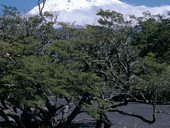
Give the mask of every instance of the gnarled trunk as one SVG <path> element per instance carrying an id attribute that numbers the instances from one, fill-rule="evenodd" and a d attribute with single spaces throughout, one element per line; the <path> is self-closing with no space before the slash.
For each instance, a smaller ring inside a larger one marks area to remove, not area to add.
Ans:
<path id="1" fill-rule="evenodd" d="M 106 114 L 102 113 L 101 112 L 100 117 L 96 122 L 96 124 L 95 128 L 110 128 L 112 126 L 111 122 L 108 118 Z"/>
<path id="2" fill-rule="evenodd" d="M 81 99 L 78 104 L 75 108 L 67 118 L 68 119 L 64 122 L 62 122 L 56 127 L 65 127 L 65 128 L 70 125 L 70 124 L 80 112 L 81 108 L 82 108 L 82 104 L 85 103 L 91 104 L 90 103 L 90 102 L 92 99 L 91 95 L 88 93 L 84 93 Z"/>

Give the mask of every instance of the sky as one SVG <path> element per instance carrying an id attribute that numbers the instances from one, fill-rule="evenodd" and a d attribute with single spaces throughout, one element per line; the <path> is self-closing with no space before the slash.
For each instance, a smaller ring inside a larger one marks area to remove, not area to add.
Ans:
<path id="1" fill-rule="evenodd" d="M 143 5 L 152 7 L 156 6 L 169 5 L 170 5 L 170 0 L 120 0 L 129 4 L 136 5 Z"/>
<path id="2" fill-rule="evenodd" d="M 29 11 L 30 10 L 37 5 L 37 0 L 0 0 L 0 4 L 6 5 L 9 6 L 17 7 L 18 9 L 19 10 L 25 12 Z"/>
<path id="3" fill-rule="evenodd" d="M 33 7 L 37 5 L 37 0 L 0 0 L 0 4 L 4 4 L 5 5 L 17 7 L 20 11 L 26 12 L 33 8 Z M 154 7 L 155 6 L 170 5 L 170 0 L 122 0 L 120 1 L 125 2 L 129 4 L 136 5 L 142 5 Z"/>

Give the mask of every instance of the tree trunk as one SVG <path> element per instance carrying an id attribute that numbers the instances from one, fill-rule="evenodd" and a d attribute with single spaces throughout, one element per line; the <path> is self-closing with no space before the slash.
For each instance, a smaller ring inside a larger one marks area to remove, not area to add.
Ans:
<path id="1" fill-rule="evenodd" d="M 82 104 L 85 103 L 89 103 L 90 104 L 91 99 L 92 99 L 90 94 L 88 93 L 84 93 L 81 99 L 78 104 L 69 116 L 68 116 L 66 121 L 59 124 L 57 127 L 62 127 L 67 128 L 65 127 L 69 126 L 72 121 L 72 119 L 73 121 L 75 117 L 79 114 L 82 107 Z"/>
<path id="2" fill-rule="evenodd" d="M 102 114 L 101 112 L 100 117 L 96 122 L 96 124 L 95 128 L 110 128 L 112 126 L 111 122 L 108 118 L 103 112 Z"/>
<path id="3" fill-rule="evenodd" d="M 66 123 L 71 123 L 72 120 L 79 114 L 82 107 L 82 104 L 85 103 L 90 103 L 91 99 L 91 97 L 89 93 L 84 93 L 81 99 L 76 107 L 73 111 L 68 117 Z"/>

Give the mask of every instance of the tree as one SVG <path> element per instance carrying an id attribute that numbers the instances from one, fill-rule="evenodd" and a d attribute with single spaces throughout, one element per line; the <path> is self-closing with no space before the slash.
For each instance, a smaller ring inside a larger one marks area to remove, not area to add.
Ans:
<path id="1" fill-rule="evenodd" d="M 89 102 L 89 93 L 96 92 L 95 88 L 98 84 L 99 80 L 97 76 L 92 72 L 81 72 L 82 68 L 82 63 L 80 59 L 79 52 L 74 50 L 75 44 L 74 42 L 63 40 L 56 40 L 54 36 L 51 36 L 55 30 L 50 28 L 52 26 L 48 23 L 44 23 L 39 16 L 29 17 L 28 19 L 17 16 L 21 24 L 15 23 L 10 26 L 15 28 L 11 36 L 13 36 L 8 38 L 8 32 L 4 33 L 5 29 L 2 29 L 2 33 L 5 38 L 1 38 L 1 50 L 2 48 L 0 59 L 1 68 L 0 89 L 1 93 L 0 97 L 2 106 L 0 109 L 0 115 L 6 120 L 0 123 L 2 127 L 31 127 L 48 126 L 50 127 L 59 125 L 63 125 L 71 122 L 78 113 L 79 115 L 81 107 L 84 102 Z M 77 106 L 74 110 L 68 117 L 66 121 L 62 122 L 62 119 L 58 120 L 53 119 L 59 114 L 62 113 L 63 110 L 68 103 L 61 104 L 57 104 L 57 99 L 62 96 L 69 102 L 71 97 L 75 99 L 79 98 L 80 100 Z M 10 24 L 10 20 L 16 19 L 16 15 L 11 17 L 7 17 L 10 19 L 7 21 L 1 23 L 6 27 Z M 28 30 L 28 33 L 26 35 L 22 33 L 18 33 L 18 29 L 22 31 Z M 54 97 L 56 101 L 52 103 L 50 97 Z M 2 16 L 1 18 L 3 19 L 7 18 Z M 39 37 L 39 33 L 43 35 Z M 23 26 L 23 29 L 19 29 Z M 83 97 L 81 99 L 79 97 Z M 87 77 L 92 76 L 89 78 Z"/>
<path id="2" fill-rule="evenodd" d="M 159 104 L 166 104 L 169 100 L 169 89 L 170 85 L 169 76 L 169 65 L 166 63 L 158 63 L 154 55 L 154 54 L 151 53 L 146 56 L 145 55 L 144 61 L 145 69 L 144 67 L 143 71 L 146 74 L 141 76 L 142 80 L 139 80 L 134 87 L 134 92 L 132 92 L 136 95 L 141 94 L 139 93 L 143 92 L 143 96 L 144 96 L 146 100 L 147 98 L 147 102 Z"/>
<path id="3" fill-rule="evenodd" d="M 169 32 L 170 34 L 169 27 L 169 19 L 163 18 L 164 17 L 157 15 L 159 16 L 153 16 L 145 21 L 141 21 L 139 22 L 141 27 L 141 31 L 138 33 L 134 39 L 134 44 L 141 49 L 140 56 L 144 57 L 145 56 L 149 53 L 153 53 L 158 60 L 162 63 L 163 62 L 168 62 L 169 58 Z"/>
<path id="4" fill-rule="evenodd" d="M 81 27 L 60 23 L 62 28 L 56 30 L 53 26 L 57 20 L 47 21 L 48 17 L 53 19 L 53 15 L 47 12 L 34 17 L 22 17 L 9 12 L 10 16 L 0 16 L 2 27 L 0 42 L 0 100 L 1 104 L 0 109 L 0 116 L 4 118 L 4 121 L 0 122 L 0 127 L 18 127 L 22 128 L 26 127 L 65 127 L 69 126 L 76 116 L 82 112 L 86 112 L 96 120 L 96 128 L 111 128 L 111 122 L 107 116 L 106 112 L 118 112 L 121 114 L 136 117 L 148 123 L 153 123 L 155 120 L 155 104 L 167 102 L 169 93 L 169 65 L 166 63 L 159 63 L 153 53 L 146 51 L 145 56 L 141 55 L 140 45 L 134 43 L 136 38 L 140 38 L 140 32 L 136 31 L 136 27 L 131 26 L 131 21 L 125 21 L 122 14 L 112 11 L 107 10 L 105 11 L 101 10 L 97 15 L 101 17 L 99 20 L 100 25 Z M 153 119 L 149 120 L 142 116 L 128 112 L 120 111 L 119 106 L 125 106 L 130 102 L 140 102 L 153 105 Z M 68 108 L 74 103 L 74 108 L 72 111 Z M 16 21 L 11 24 L 12 20 Z M 60 102 L 61 99 L 65 102 Z"/>
<path id="5" fill-rule="evenodd" d="M 144 72 L 148 74 L 143 78 L 149 82 L 149 83 L 142 82 L 145 84 L 144 87 L 146 89 L 145 92 L 151 94 L 147 94 L 146 93 L 147 97 L 152 97 L 157 98 L 156 102 L 162 102 L 169 101 L 169 82 L 168 78 L 169 66 L 169 35 L 169 19 L 165 18 L 164 17 L 159 15 L 155 16 L 148 16 L 148 14 L 145 16 L 149 18 L 144 21 L 140 20 L 139 24 L 141 31 L 139 31 L 133 39 L 133 45 L 139 48 L 140 50 L 138 55 L 145 59 L 144 60 L 145 67 Z"/>
<path id="6" fill-rule="evenodd" d="M 92 35 L 90 39 L 86 38 L 86 43 L 80 43 L 79 49 L 84 53 L 88 54 L 84 60 L 86 64 L 86 71 L 91 71 L 96 73 L 103 81 L 101 85 L 103 89 L 99 91 L 100 95 L 96 97 L 98 105 L 97 110 L 97 119 L 96 128 L 101 127 L 109 127 L 111 126 L 110 122 L 105 113 L 108 112 L 119 112 L 120 114 L 132 116 L 136 117 L 148 123 L 155 123 L 155 105 L 165 101 L 164 98 L 163 93 L 168 94 L 169 91 L 165 92 L 166 85 L 169 89 L 168 79 L 164 79 L 168 77 L 168 75 L 162 67 L 166 65 L 161 64 L 150 61 L 149 63 L 155 63 L 155 68 L 148 66 L 148 62 L 147 58 L 143 58 L 139 55 L 142 51 L 133 45 L 133 40 L 138 32 L 135 27 L 132 26 L 131 21 L 125 21 L 122 15 L 116 12 L 107 10 L 107 11 L 101 10 L 98 14 L 101 18 L 99 20 L 100 26 L 91 26 L 87 27 L 91 34 Z M 153 107 L 153 119 L 149 120 L 139 115 L 121 111 L 119 108 L 121 106 L 128 105 L 129 102 L 139 102 L 147 104 L 151 104 Z M 160 79 L 155 75 L 156 70 L 161 70 L 159 77 Z M 153 86 L 152 84 L 154 79 L 156 82 Z M 167 85 L 163 84 L 163 79 Z M 157 91 L 162 88 L 159 92 Z"/>

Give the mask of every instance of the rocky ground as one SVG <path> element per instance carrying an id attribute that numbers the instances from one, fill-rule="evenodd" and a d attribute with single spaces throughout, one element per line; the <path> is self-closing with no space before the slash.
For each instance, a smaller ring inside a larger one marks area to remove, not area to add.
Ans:
<path id="1" fill-rule="evenodd" d="M 112 124 L 113 124 L 111 128 L 170 128 L 170 105 L 161 105 L 157 106 L 157 112 L 160 112 L 156 114 L 156 122 L 150 125 L 146 123 L 145 123 L 139 119 L 136 118 L 118 114 L 119 113 L 107 113 L 107 114 L 109 118 L 112 122 Z M 139 114 L 146 117 L 148 119 L 152 119 L 152 109 L 150 105 L 140 104 L 131 104 L 129 105 L 121 108 L 121 109 L 128 112 Z M 87 115 L 88 114 L 83 113 L 79 115 L 78 115 L 74 121 L 75 124 L 74 127 L 83 128 L 94 128 L 95 124 L 94 120 Z"/>

